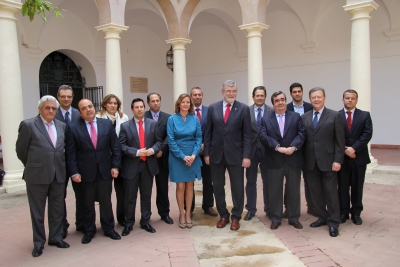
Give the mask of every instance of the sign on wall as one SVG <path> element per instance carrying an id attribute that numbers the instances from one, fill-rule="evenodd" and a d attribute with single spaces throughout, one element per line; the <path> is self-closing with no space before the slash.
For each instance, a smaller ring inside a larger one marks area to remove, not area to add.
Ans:
<path id="1" fill-rule="evenodd" d="M 130 77 L 130 89 L 131 93 L 148 93 L 148 78 L 140 77 Z"/>

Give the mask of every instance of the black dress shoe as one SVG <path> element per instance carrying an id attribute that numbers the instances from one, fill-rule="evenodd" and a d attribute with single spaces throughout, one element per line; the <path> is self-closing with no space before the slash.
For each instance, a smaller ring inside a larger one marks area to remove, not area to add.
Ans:
<path id="1" fill-rule="evenodd" d="M 338 228 L 334 227 L 329 227 L 329 235 L 332 237 L 337 237 L 339 234 Z"/>
<path id="2" fill-rule="evenodd" d="M 84 235 L 81 242 L 83 243 L 81 244 L 86 244 L 90 243 L 93 237 L 94 236 Z"/>
<path id="3" fill-rule="evenodd" d="M 278 229 L 278 228 L 281 224 L 281 222 L 272 222 L 270 226 L 270 229 L 274 230 Z"/>
<path id="4" fill-rule="evenodd" d="M 213 217 L 217 217 L 218 215 L 218 213 L 211 207 L 208 208 L 204 210 L 204 214 L 205 214 L 209 215 Z"/>
<path id="5" fill-rule="evenodd" d="M 32 256 L 34 257 L 38 257 L 42 255 L 43 251 L 43 247 L 34 247 L 34 248 L 32 252 Z"/>
<path id="6" fill-rule="evenodd" d="M 341 215 L 340 219 L 340 223 L 345 223 L 348 218 L 349 220 L 349 215 Z"/>
<path id="7" fill-rule="evenodd" d="M 123 230 L 121 235 L 124 236 L 126 236 L 130 234 L 130 233 L 133 229 L 132 225 L 131 227 L 125 227 Z"/>
<path id="8" fill-rule="evenodd" d="M 282 218 L 287 219 L 288 218 L 288 214 L 286 208 L 282 215 Z"/>
<path id="9" fill-rule="evenodd" d="M 298 221 L 289 221 L 289 225 L 292 225 L 294 228 L 299 229 L 303 229 L 303 228 L 302 224 Z"/>
<path id="10" fill-rule="evenodd" d="M 113 229 L 114 230 L 109 231 L 111 232 L 105 233 L 105 236 L 109 237 L 114 240 L 120 240 L 121 238 L 121 236 Z"/>
<path id="11" fill-rule="evenodd" d="M 145 230 L 150 233 L 154 233 L 157 231 L 149 224 L 144 224 L 146 225 L 141 225 L 141 228 Z"/>
<path id="12" fill-rule="evenodd" d="M 64 231 L 63 229 L 62 235 L 62 239 L 66 239 L 68 232 L 68 231 L 66 228 Z"/>
<path id="13" fill-rule="evenodd" d="M 249 211 L 248 211 L 244 218 L 245 221 L 249 221 L 256 215 L 254 214 Z"/>
<path id="14" fill-rule="evenodd" d="M 50 246 L 55 246 L 59 248 L 69 248 L 70 246 L 69 244 L 62 240 L 60 241 L 54 242 L 50 242 L 49 240 L 48 245 Z"/>
<path id="15" fill-rule="evenodd" d="M 327 222 L 321 221 L 322 220 L 318 220 L 310 224 L 310 227 L 314 228 L 324 226 L 322 225 L 327 225 Z"/>
<path id="16" fill-rule="evenodd" d="M 170 216 L 168 215 L 164 216 L 161 216 L 161 221 L 162 219 L 165 223 L 169 224 L 173 224 L 173 222 L 172 218 L 168 217 Z"/>
<path id="17" fill-rule="evenodd" d="M 362 225 L 362 220 L 360 216 L 352 216 L 352 220 L 355 225 Z"/>

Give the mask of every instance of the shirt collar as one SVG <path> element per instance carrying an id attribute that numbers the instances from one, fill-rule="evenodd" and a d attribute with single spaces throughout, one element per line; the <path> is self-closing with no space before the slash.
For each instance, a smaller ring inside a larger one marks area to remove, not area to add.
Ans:
<path id="1" fill-rule="evenodd" d="M 40 117 L 44 124 L 47 125 L 48 122 L 40 115 Z M 54 124 L 54 120 L 53 120 L 49 123 Z"/>
<path id="2" fill-rule="evenodd" d="M 285 113 L 281 114 L 279 114 L 275 112 L 275 114 L 277 118 L 281 115 L 283 116 L 281 117 L 285 117 Z"/>
<path id="3" fill-rule="evenodd" d="M 257 112 L 259 107 L 258 106 L 254 104 L 254 111 Z M 263 112 L 264 112 L 264 109 L 265 105 L 263 105 L 260 107 Z"/>
<path id="4" fill-rule="evenodd" d="M 150 111 L 153 118 L 155 114 L 157 114 L 159 118 L 160 110 L 156 112 L 153 112 L 151 109 Z"/>
<path id="5" fill-rule="evenodd" d="M 292 102 L 294 107 L 300 108 L 304 106 L 304 101 L 301 102 L 303 103 L 299 106 L 298 106 L 293 102 L 295 101 Z"/>
<path id="6" fill-rule="evenodd" d="M 344 109 L 345 114 L 347 111 L 349 111 L 353 114 L 355 110 L 355 108 L 351 110 L 348 110 L 345 108 Z"/>
<path id="7" fill-rule="evenodd" d="M 133 118 L 137 124 L 138 124 L 140 120 L 136 119 L 134 116 Z M 145 122 L 144 121 L 144 118 L 142 118 L 141 121 Z"/>
<path id="8" fill-rule="evenodd" d="M 324 107 L 322 108 L 318 111 L 320 115 L 323 113 Z M 313 115 L 314 115 L 316 111 L 315 110 L 314 108 L 313 110 Z"/>
<path id="9" fill-rule="evenodd" d="M 196 109 L 200 109 L 198 110 L 202 111 L 202 103 L 201 105 L 197 107 L 195 105 L 194 109 L 196 112 Z"/>
<path id="10" fill-rule="evenodd" d="M 97 123 L 97 117 L 95 117 L 93 121 L 96 125 Z M 90 126 L 90 122 L 85 120 L 86 124 L 89 124 Z"/>

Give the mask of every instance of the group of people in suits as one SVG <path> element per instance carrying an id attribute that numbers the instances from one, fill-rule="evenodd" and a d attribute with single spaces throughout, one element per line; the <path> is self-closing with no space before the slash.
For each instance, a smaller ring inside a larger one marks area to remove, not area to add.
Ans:
<path id="1" fill-rule="evenodd" d="M 303 101 L 303 87 L 296 82 L 289 88 L 293 102 L 287 104 L 286 95 L 280 91 L 271 94 L 272 107 L 265 104 L 267 95 L 265 87 L 257 86 L 252 93 L 254 104 L 249 106 L 236 100 L 238 89 L 234 81 L 228 80 L 223 83 L 221 91 L 223 99 L 207 107 L 202 105 L 203 93 L 201 87 L 193 87 L 190 94 L 181 94 L 175 104 L 175 114 L 171 115 L 161 111 L 161 96 L 157 93 L 151 93 L 146 97 L 149 110 L 145 112 L 145 100 L 138 98 L 133 99 L 131 105 L 133 117 L 130 121 L 121 110 L 121 102 L 116 95 L 107 95 L 101 103 L 102 109 L 97 115 L 90 99 L 79 100 L 78 109 L 72 108 L 73 90 L 69 85 L 63 85 L 58 89 L 57 98 L 48 95 L 41 98 L 38 104 L 39 115 L 21 122 L 16 145 L 17 156 L 25 166 L 24 174 L 32 222 L 34 248 L 31 255 L 37 257 L 42 254 L 45 242 L 44 217 L 45 206 L 48 201 L 49 234 L 48 245 L 66 249 L 70 245 L 63 240 L 67 237 L 69 227 L 65 202 L 68 181 L 71 177 L 76 203 L 76 230 L 83 232 L 82 244 L 90 243 L 96 232 L 94 202 L 99 202 L 101 228 L 106 236 L 118 241 L 121 237 L 114 229 L 115 224 L 111 201 L 113 179 L 117 198 L 116 220 L 123 226 L 122 236 L 129 236 L 135 222 L 135 212 L 138 190 L 140 190 L 141 214 L 140 227 L 150 233 L 157 232 L 149 223 L 151 213 L 151 195 L 154 176 L 157 189 L 156 203 L 159 215 L 165 223 L 172 224 L 168 194 L 169 177 L 176 184 L 176 196 L 179 209 L 179 227 L 183 229 L 193 227 L 192 217 L 194 206 L 194 179 L 201 179 L 203 184 L 203 197 L 202 208 L 205 214 L 220 218 L 216 226 L 221 229 L 230 223 L 230 230 L 239 230 L 244 207 L 248 210 L 243 220 L 250 220 L 256 215 L 257 183 L 257 174 L 260 167 L 263 184 L 264 211 L 271 220 L 271 230 L 278 229 L 283 219 L 287 217 L 290 225 L 298 229 L 304 228 L 300 222 L 300 179 L 303 172 L 308 213 L 319 218 L 310 227 L 329 226 L 329 233 L 333 238 L 339 234 L 338 226 L 351 217 L 354 224 L 361 225 L 362 197 L 366 166 L 369 162 L 368 144 L 372 137 L 372 122 L 369 112 L 357 110 L 358 93 L 353 90 L 346 90 L 343 94 L 343 109 L 338 112 L 325 107 L 325 89 L 318 87 L 309 90 L 310 103 Z M 233 207 L 231 213 L 227 210 L 225 190 L 225 171 L 229 173 Z M 213 209 L 215 196 L 217 212 Z M 246 170 L 246 186 L 244 182 L 244 170 Z M 248 203 L 244 206 L 245 195 Z"/>

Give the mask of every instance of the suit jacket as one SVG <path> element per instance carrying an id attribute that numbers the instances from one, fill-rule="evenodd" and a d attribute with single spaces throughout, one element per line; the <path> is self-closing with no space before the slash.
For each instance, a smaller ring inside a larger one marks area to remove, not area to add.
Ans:
<path id="1" fill-rule="evenodd" d="M 266 154 L 265 159 L 266 167 L 272 169 L 283 168 L 286 161 L 291 167 L 299 168 L 304 165 L 302 147 L 305 140 L 305 129 L 298 113 L 286 110 L 285 117 L 284 134 L 282 138 L 275 111 L 262 118 L 261 124 L 260 137 L 265 146 Z M 296 149 L 292 155 L 285 155 L 275 150 L 278 145 L 282 147 L 296 147 Z"/>
<path id="2" fill-rule="evenodd" d="M 102 179 L 111 179 L 111 168 L 120 168 L 121 164 L 121 148 L 114 128 L 110 120 L 100 118 L 96 118 L 97 122 L 97 142 L 96 149 L 93 145 L 84 120 L 81 117 L 78 122 L 72 123 L 67 127 L 66 134 L 66 155 L 67 167 L 69 176 L 77 174 L 81 174 L 82 182 L 91 182 L 95 180 L 98 170 Z"/>
<path id="3" fill-rule="evenodd" d="M 81 116 L 78 110 L 72 107 L 71 108 L 71 122 L 76 122 L 80 120 L 78 119 L 82 117 Z M 56 113 L 56 114 L 55 118 L 60 121 L 64 123 L 65 123 L 65 120 L 61 110 L 61 108 L 59 108 Z"/>
<path id="4" fill-rule="evenodd" d="M 303 101 L 304 113 L 305 113 L 313 109 L 312 105 L 310 103 Z M 294 106 L 293 101 L 287 104 L 287 110 L 295 112 L 294 111 Z"/>
<path id="5" fill-rule="evenodd" d="M 161 138 L 163 142 L 160 150 L 161 150 L 163 154 L 162 159 L 164 168 L 168 168 L 168 159 L 169 149 L 168 145 L 167 128 L 167 122 L 170 115 L 170 114 L 160 111 L 158 120 L 157 121 L 157 126 L 158 134 L 159 138 Z M 149 110 L 145 112 L 144 117 L 146 118 L 153 119 L 151 112 Z"/>
<path id="6" fill-rule="evenodd" d="M 332 162 L 343 163 L 345 143 L 344 133 L 342 121 L 340 114 L 336 111 L 329 109 L 325 107 L 318 122 L 316 129 L 314 129 L 312 121 L 313 119 L 313 110 L 309 111 L 301 116 L 302 121 L 306 131 L 306 141 L 304 146 L 305 152 L 305 162 L 304 169 L 308 171 L 314 170 L 315 161 L 321 171 L 332 171 Z"/>
<path id="7" fill-rule="evenodd" d="M 133 119 L 128 121 L 121 124 L 121 129 L 119 139 L 123 156 L 122 159 L 122 165 L 121 176 L 126 179 L 134 179 L 139 169 L 140 157 L 136 156 L 137 152 L 140 148 L 139 134 L 138 133 L 135 120 Z M 154 177 L 159 171 L 156 155 L 159 151 L 162 144 L 162 140 L 158 136 L 157 128 L 157 124 L 153 119 L 145 118 L 144 122 L 145 130 L 145 144 L 146 148 L 152 148 L 154 151 L 154 155 L 147 157 L 146 161 L 150 172 Z"/>
<path id="8" fill-rule="evenodd" d="M 341 116 L 345 135 L 345 145 L 353 148 L 356 152 L 356 158 L 354 158 L 354 162 L 359 165 L 365 165 L 371 162 L 369 157 L 368 144 L 372 137 L 373 131 L 373 127 L 371 117 L 369 112 L 360 110 L 356 108 L 353 115 L 352 127 L 350 133 L 347 126 L 346 116 L 343 108 L 339 112 Z"/>
<path id="9" fill-rule="evenodd" d="M 62 183 L 66 181 L 65 157 L 64 153 L 65 137 L 65 129 L 66 125 L 62 122 L 54 119 L 54 122 L 57 133 L 57 137 L 56 146 L 54 147 L 47 130 L 39 114 L 36 117 L 22 121 L 19 127 L 16 145 L 16 152 L 18 157 L 25 167 L 23 175 L 23 179 L 28 183 L 33 184 L 51 184 L 55 177 L 58 183 Z"/>
<path id="10" fill-rule="evenodd" d="M 233 165 L 238 165 L 242 163 L 243 158 L 247 158 L 251 159 L 251 120 L 248 106 L 240 102 L 236 101 L 232 104 L 230 114 L 226 123 L 224 123 L 223 105 L 223 101 L 219 101 L 209 106 L 207 116 L 207 126 L 204 144 L 204 156 L 210 156 L 210 163 L 215 164 L 220 164 L 223 154 L 228 164 Z"/>
<path id="11" fill-rule="evenodd" d="M 205 134 L 207 127 L 207 121 L 208 107 L 203 105 L 202 108 L 202 120 L 201 124 L 202 136 L 202 142 L 204 143 L 205 138 Z"/>
<path id="12" fill-rule="evenodd" d="M 119 136 L 120 130 L 120 125 L 124 122 L 128 121 L 129 120 L 127 115 L 125 114 L 123 114 L 122 118 L 120 117 L 118 113 L 117 114 L 115 124 L 115 129 L 117 136 Z M 96 117 L 101 118 L 108 119 L 106 114 L 100 115 L 101 114 L 96 114 Z"/>
<path id="13" fill-rule="evenodd" d="M 253 158 L 257 148 L 257 144 L 261 144 L 260 148 L 262 152 L 263 155 L 265 155 L 265 149 L 263 145 L 260 140 L 260 132 L 257 127 L 256 120 L 256 118 L 254 110 L 254 104 L 249 106 L 249 108 L 251 119 L 251 141 L 252 139 L 251 148 L 251 158 Z M 275 112 L 273 108 L 265 104 L 264 105 L 264 112 L 263 117 L 267 117 L 271 112 Z"/>

